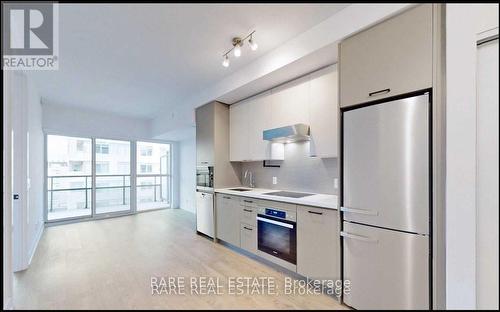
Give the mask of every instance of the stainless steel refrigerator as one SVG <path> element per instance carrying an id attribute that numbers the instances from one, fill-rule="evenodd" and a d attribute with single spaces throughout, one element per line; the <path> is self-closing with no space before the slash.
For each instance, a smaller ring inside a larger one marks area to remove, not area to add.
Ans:
<path id="1" fill-rule="evenodd" d="M 355 309 L 430 309 L 430 272 L 431 172 L 431 156 L 430 100 L 429 93 L 415 96 L 347 109 L 342 112 L 342 147 L 343 151 L 342 166 L 342 203 L 343 227 L 341 233 L 343 244 L 343 279 L 350 282 L 350 287 L 345 287 L 344 302 Z"/>

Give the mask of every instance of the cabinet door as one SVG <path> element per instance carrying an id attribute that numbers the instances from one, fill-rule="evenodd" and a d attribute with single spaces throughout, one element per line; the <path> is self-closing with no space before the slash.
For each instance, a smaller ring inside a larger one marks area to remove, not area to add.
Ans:
<path id="1" fill-rule="evenodd" d="M 249 118 L 249 123 L 248 132 L 244 135 L 248 135 L 248 144 L 250 156 L 249 155 L 249 160 L 263 160 L 267 159 L 267 147 L 270 142 L 263 140 L 263 131 L 271 128 L 271 111 L 272 107 L 271 102 L 270 92 L 266 92 L 260 95 L 259 95 L 246 103 L 248 106 L 247 110 L 251 116 Z"/>
<path id="2" fill-rule="evenodd" d="M 213 104 L 208 104 L 201 107 L 197 108 L 195 113 L 196 119 L 196 156 L 198 164 L 208 164 L 213 165 L 214 161 L 214 152 L 213 148 L 214 142 L 214 115 Z"/>
<path id="3" fill-rule="evenodd" d="M 239 199 L 229 195 L 217 194 L 216 199 L 216 220 L 217 238 L 236 246 L 240 246 L 240 214 Z"/>
<path id="4" fill-rule="evenodd" d="M 247 251 L 254 253 L 256 253 L 257 249 L 257 238 L 256 227 L 243 223 L 241 223 L 241 235 L 240 233 L 241 241 L 241 248 Z"/>
<path id="5" fill-rule="evenodd" d="M 246 225 L 256 226 L 257 208 L 258 210 L 257 206 L 246 205 L 240 207 L 240 213 L 241 211 L 240 218 L 240 222 L 243 223 L 248 224 Z"/>
<path id="6" fill-rule="evenodd" d="M 333 65 L 310 75 L 310 93 L 309 110 L 310 114 L 311 148 L 311 156 L 316 156 L 322 158 L 337 157 L 337 128 L 338 104 L 337 65 Z"/>
<path id="7" fill-rule="evenodd" d="M 301 275 L 315 279 L 336 279 L 340 277 L 340 257 L 338 217 L 338 213 L 336 210 L 322 209 L 304 206 L 298 206 L 297 211 L 297 272 Z"/>
<path id="8" fill-rule="evenodd" d="M 249 159 L 248 137 L 248 132 L 249 118 L 247 100 L 239 103 L 231 105 L 230 108 L 230 161 L 243 161 Z"/>
<path id="9" fill-rule="evenodd" d="M 309 98 L 309 77 L 305 76 L 291 82 L 278 87 L 272 90 L 272 114 L 271 112 L 272 120 L 272 128 L 286 126 L 301 123 L 309 124 L 308 102 Z"/>
<path id="10" fill-rule="evenodd" d="M 340 105 L 343 107 L 427 88 L 432 87 L 432 4 L 420 5 L 349 38 L 340 43 Z"/>

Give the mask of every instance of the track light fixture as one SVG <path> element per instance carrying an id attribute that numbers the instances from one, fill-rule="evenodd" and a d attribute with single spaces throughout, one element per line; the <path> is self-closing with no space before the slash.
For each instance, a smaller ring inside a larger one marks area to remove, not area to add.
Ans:
<path id="1" fill-rule="evenodd" d="M 248 42 L 251 49 L 253 51 L 257 50 L 258 46 L 256 42 L 253 39 L 253 35 L 255 32 L 255 30 L 243 38 L 237 37 L 236 37 L 232 39 L 232 43 L 233 47 L 229 50 L 224 53 L 223 56 L 223 60 L 222 64 L 225 68 L 229 66 L 229 59 L 228 55 L 231 51 L 236 58 L 240 57 L 242 53 L 242 47 L 244 43 L 244 41 L 248 39 Z"/>

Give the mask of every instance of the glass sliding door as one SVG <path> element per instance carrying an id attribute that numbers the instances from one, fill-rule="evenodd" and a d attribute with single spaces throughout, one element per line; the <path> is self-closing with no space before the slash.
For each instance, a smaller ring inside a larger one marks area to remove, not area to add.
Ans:
<path id="1" fill-rule="evenodd" d="M 103 139 L 95 139 L 95 174 L 96 178 L 95 193 L 96 214 L 103 214 L 125 212 L 129 212 L 131 208 L 130 201 L 131 186 L 130 183 L 130 161 L 131 157 L 130 152 L 130 141 L 123 141 Z"/>
<path id="2" fill-rule="evenodd" d="M 82 217 L 88 217 L 92 215 L 92 140 L 88 138 L 83 138 L 52 135 L 48 135 L 46 143 L 47 153 L 47 221 L 58 220 Z"/>
<path id="3" fill-rule="evenodd" d="M 169 208 L 171 204 L 171 148 L 170 144 L 155 143 L 149 142 L 137 142 L 136 156 L 137 162 L 136 184 L 137 194 L 137 211 L 143 211 L 152 209 Z"/>

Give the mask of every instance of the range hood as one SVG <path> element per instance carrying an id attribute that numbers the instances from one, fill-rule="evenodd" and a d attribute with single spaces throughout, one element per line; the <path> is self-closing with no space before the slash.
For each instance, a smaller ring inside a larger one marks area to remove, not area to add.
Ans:
<path id="1" fill-rule="evenodd" d="M 265 130 L 263 132 L 263 139 L 269 141 L 280 143 L 289 143 L 301 141 L 306 141 L 310 140 L 310 129 L 309 125 L 303 124 L 296 124 L 293 125 Z"/>

